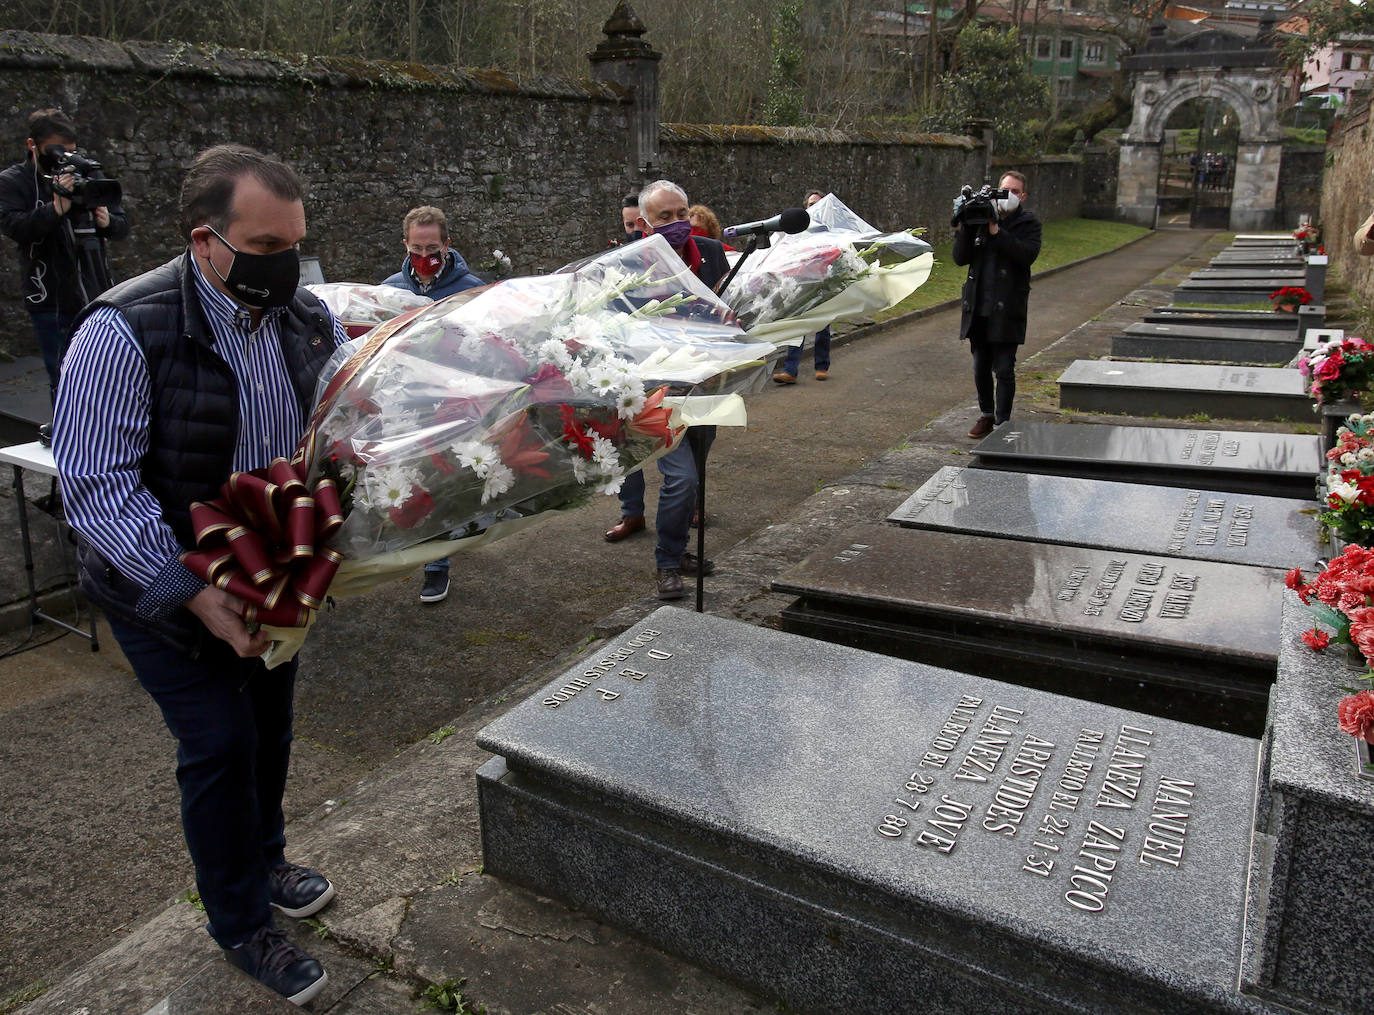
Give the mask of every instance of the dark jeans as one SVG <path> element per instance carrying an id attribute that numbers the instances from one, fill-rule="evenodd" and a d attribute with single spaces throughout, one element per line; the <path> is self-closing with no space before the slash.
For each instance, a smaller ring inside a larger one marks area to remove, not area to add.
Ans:
<path id="1" fill-rule="evenodd" d="M 689 541 L 690 524 L 697 502 L 698 480 L 695 458 L 691 444 L 693 439 L 703 443 L 707 453 L 716 436 L 716 426 L 691 428 L 676 449 L 656 460 L 663 478 L 657 507 L 655 560 L 657 568 L 678 568 Z M 642 517 L 645 512 L 645 481 L 642 470 L 636 470 L 625 477 L 619 493 L 622 517 Z"/>
<path id="2" fill-rule="evenodd" d="M 1010 419 L 1015 392 L 1015 364 L 1018 347 L 1015 343 L 993 342 L 971 333 L 970 346 L 973 358 L 974 380 L 980 412 L 985 416 L 993 417 L 995 424 L 1000 424 Z"/>
<path id="3" fill-rule="evenodd" d="M 30 315 L 35 334 L 49 379 L 51 399 L 55 402 L 55 394 L 58 383 L 62 358 L 69 337 L 73 319 L 66 315 L 61 315 L 56 312 L 35 312 Z"/>
<path id="4" fill-rule="evenodd" d="M 271 920 L 268 883 L 269 868 L 284 857 L 284 824 L 282 804 L 292 737 L 292 702 L 297 664 L 295 660 L 268 671 L 257 659 L 240 659 L 226 643 L 209 636 L 200 658 L 194 660 L 140 629 L 109 616 L 110 626 L 141 684 L 152 695 L 177 743 L 177 777 L 180 789 L 183 830 L 196 872 L 197 886 L 209 920 L 209 932 L 222 947 L 237 945 Z"/>
<path id="5" fill-rule="evenodd" d="M 830 363 L 831 333 L 828 326 L 814 335 L 814 369 L 818 371 L 828 371 Z M 781 370 L 795 377 L 798 375 L 800 362 L 805 340 L 801 344 L 790 347 L 786 355 Z"/>

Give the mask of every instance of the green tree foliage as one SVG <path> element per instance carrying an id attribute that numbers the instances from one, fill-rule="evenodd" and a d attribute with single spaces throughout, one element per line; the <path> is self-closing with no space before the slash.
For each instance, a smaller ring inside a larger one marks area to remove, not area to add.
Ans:
<path id="1" fill-rule="evenodd" d="M 802 123 L 803 101 L 799 78 L 803 62 L 802 41 L 801 6 L 798 0 L 789 0 L 778 7 L 772 34 L 772 58 L 765 118 L 767 124 L 781 126 L 794 126 Z"/>
<path id="2" fill-rule="evenodd" d="M 973 24 L 962 29 L 957 39 L 954 68 L 939 78 L 936 94 L 937 105 L 922 120 L 921 126 L 926 130 L 962 133 L 968 120 L 975 117 L 990 119 L 994 127 L 996 151 L 1000 154 L 1033 155 L 1038 149 L 1036 134 L 1028 125 L 1029 120 L 1046 118 L 1049 107 L 1048 83 L 1028 71 L 1017 31 Z"/>

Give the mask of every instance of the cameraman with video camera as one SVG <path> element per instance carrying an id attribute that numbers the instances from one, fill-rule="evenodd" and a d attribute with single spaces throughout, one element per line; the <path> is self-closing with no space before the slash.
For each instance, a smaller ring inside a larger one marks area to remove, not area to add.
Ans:
<path id="1" fill-rule="evenodd" d="M 24 296 L 54 395 L 73 320 L 85 305 L 112 285 L 105 250 L 105 240 L 127 237 L 131 227 L 121 204 L 120 184 L 103 176 L 99 163 L 76 153 L 76 128 L 60 109 L 41 109 L 29 115 L 26 160 L 0 172 L 0 228 L 17 243 Z"/>
<path id="2" fill-rule="evenodd" d="M 955 203 L 952 225 L 956 228 L 952 257 L 955 264 L 970 267 L 963 289 L 960 338 L 969 340 L 974 363 L 974 378 L 980 414 L 967 436 L 981 439 L 1010 417 L 1015 390 L 1015 363 L 1018 346 L 1025 343 L 1030 270 L 1041 249 L 1042 233 L 1041 221 L 1024 207 L 1027 194 L 1025 175 L 1014 171 L 1003 175 L 997 192 L 986 186 L 976 194 L 967 185 Z"/>

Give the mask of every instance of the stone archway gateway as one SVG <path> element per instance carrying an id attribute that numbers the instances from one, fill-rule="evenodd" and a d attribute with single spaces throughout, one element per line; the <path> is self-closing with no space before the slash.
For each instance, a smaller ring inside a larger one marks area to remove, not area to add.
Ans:
<path id="1" fill-rule="evenodd" d="M 1261 22 L 1258 38 L 1251 40 L 1220 31 L 1203 32 L 1182 41 L 1165 41 L 1163 26 L 1155 25 L 1146 52 L 1122 59 L 1123 68 L 1132 75 L 1133 113 L 1131 125 L 1121 140 L 1117 202 L 1118 217 L 1146 226 L 1155 224 L 1164 129 L 1172 112 L 1193 99 L 1217 99 L 1231 108 L 1238 117 L 1240 128 L 1228 228 L 1238 231 L 1274 228 L 1278 223 L 1278 186 L 1283 137 L 1277 118 L 1278 76 L 1282 62 L 1272 35 L 1272 22 Z"/>

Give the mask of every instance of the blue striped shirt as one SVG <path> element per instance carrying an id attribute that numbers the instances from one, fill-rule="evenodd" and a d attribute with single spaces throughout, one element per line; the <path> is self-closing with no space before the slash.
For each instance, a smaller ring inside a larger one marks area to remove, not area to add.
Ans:
<path id="1" fill-rule="evenodd" d="M 53 451 L 63 484 L 64 503 L 70 524 L 123 574 L 146 589 L 136 606 L 140 614 L 162 618 L 206 586 L 177 560 L 183 549 L 163 519 L 160 505 L 142 482 L 141 463 L 149 448 L 151 384 L 144 352 L 120 311 L 105 306 L 91 314 L 76 333 L 64 360 L 55 411 Z M 248 311 L 209 284 L 188 251 L 202 308 L 216 350 L 238 381 L 239 425 L 232 466 L 238 472 L 264 467 L 275 457 L 291 456 L 305 424 L 279 345 L 282 307 L 265 310 L 255 330 Z M 342 326 L 334 320 L 335 345 L 347 340 Z"/>

